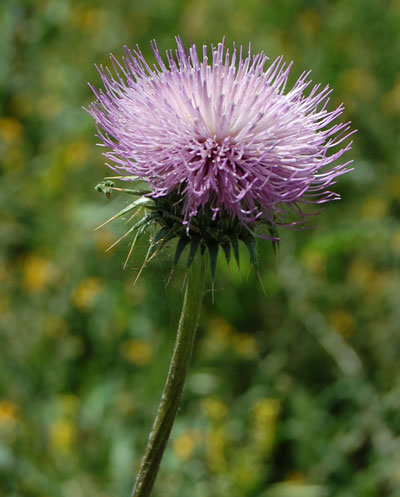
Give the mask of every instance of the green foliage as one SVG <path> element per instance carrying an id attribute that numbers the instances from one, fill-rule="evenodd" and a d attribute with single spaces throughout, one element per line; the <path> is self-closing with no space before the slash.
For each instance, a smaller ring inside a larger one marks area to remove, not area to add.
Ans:
<path id="1" fill-rule="evenodd" d="M 257 241 L 257 257 L 264 294 L 245 247 L 236 237 L 221 247 L 227 259 L 241 259 L 241 275 L 235 264 L 218 259 L 213 304 L 210 278 L 196 347 L 182 404 L 153 496 L 196 497 L 395 497 L 400 495 L 400 380 L 398 362 L 399 341 L 400 183 L 398 140 L 400 129 L 400 9 L 397 1 L 325 1 L 200 0 L 146 1 L 3 0 L 0 5 L 0 151 L 1 155 L 0 334 L 0 497 L 99 497 L 129 494 L 166 376 L 180 310 L 187 259 L 197 248 L 190 243 L 167 286 L 176 243 L 169 239 L 156 258 L 151 256 L 137 283 L 132 285 L 148 251 L 148 243 L 140 236 L 124 269 L 132 238 L 128 237 L 107 251 L 126 231 L 125 223 L 135 211 L 111 183 L 102 185 L 103 198 L 92 187 L 109 172 L 95 143 L 93 121 L 83 110 L 93 98 L 85 81 L 101 84 L 93 63 L 107 63 L 109 50 L 121 57 L 123 45 L 139 45 L 150 58 L 149 39 L 156 38 L 161 50 L 172 47 L 175 33 L 200 44 L 219 41 L 226 34 L 227 42 L 252 43 L 254 49 L 294 61 L 292 81 L 305 69 L 312 68 L 315 81 L 333 85 L 333 105 L 343 101 L 357 132 L 353 149 L 356 170 L 342 178 L 336 186 L 344 200 L 327 206 L 324 213 L 309 220 L 314 229 L 302 231 L 280 230 L 281 245 L 275 257 L 270 242 Z M 125 212 L 112 223 L 94 232 L 95 227 L 125 208 Z M 156 244 L 165 237 L 148 229 L 148 234 Z M 144 185 L 132 195 L 146 194 Z M 129 226 L 142 221 L 139 213 Z"/>

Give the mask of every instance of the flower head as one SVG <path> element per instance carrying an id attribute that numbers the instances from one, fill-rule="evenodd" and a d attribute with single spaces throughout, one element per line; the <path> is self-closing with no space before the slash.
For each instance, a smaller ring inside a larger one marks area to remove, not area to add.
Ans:
<path id="1" fill-rule="evenodd" d="M 303 72 L 291 89 L 284 93 L 292 64 L 285 65 L 281 56 L 267 66 L 268 59 L 264 53 L 252 55 L 250 46 L 246 54 L 241 47 L 226 48 L 223 41 L 210 49 L 203 45 L 201 56 L 193 43 L 187 51 L 178 37 L 177 48 L 167 52 L 165 62 L 152 41 L 156 64 L 149 66 L 138 47 L 133 52 L 126 48 L 122 65 L 111 55 L 114 74 L 107 68 L 99 68 L 104 90 L 93 89 L 97 100 L 88 109 L 95 120 L 100 138 L 108 150 L 105 154 L 111 168 L 128 179 L 143 180 L 152 188 L 148 196 L 168 211 L 174 208 L 188 236 L 196 225 L 204 239 L 205 228 L 218 228 L 225 223 L 221 236 L 230 235 L 228 226 L 234 226 L 234 232 L 259 234 L 276 240 L 276 226 L 302 221 L 305 217 L 300 205 L 306 203 L 322 203 L 340 197 L 328 189 L 346 170 L 349 163 L 333 165 L 352 145 L 347 139 L 352 134 L 349 123 L 334 123 L 344 110 L 342 105 L 333 110 L 327 110 L 331 88 L 311 85 L 310 72 Z M 266 235 L 259 229 L 267 226 Z M 222 245 L 221 238 L 215 240 Z"/>

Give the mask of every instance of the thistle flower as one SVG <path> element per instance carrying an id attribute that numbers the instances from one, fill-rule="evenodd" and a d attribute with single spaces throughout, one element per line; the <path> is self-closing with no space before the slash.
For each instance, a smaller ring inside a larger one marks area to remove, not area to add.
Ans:
<path id="1" fill-rule="evenodd" d="M 135 232 L 128 258 L 138 236 L 155 223 L 161 227 L 150 243 L 146 261 L 173 238 L 178 237 L 174 267 L 185 247 L 190 244 L 187 262 L 188 272 L 184 301 L 168 377 L 131 497 L 149 497 L 178 408 L 192 351 L 204 288 L 205 257 L 196 257 L 197 250 L 209 251 L 211 272 L 214 279 L 218 252 L 221 246 L 228 262 L 232 250 L 239 265 L 239 239 L 247 245 L 253 265 L 257 268 L 255 236 L 266 237 L 277 243 L 279 226 L 300 223 L 308 217 L 301 207 L 305 203 L 323 203 L 340 197 L 329 189 L 339 176 L 347 172 L 349 163 L 332 165 L 352 146 L 348 139 L 352 132 L 349 123 L 334 123 L 344 110 L 342 105 L 331 111 L 327 110 L 331 89 L 317 85 L 310 88 L 309 72 L 304 72 L 289 91 L 285 93 L 291 65 L 286 65 L 281 56 L 266 68 L 268 57 L 261 53 L 252 56 L 250 46 L 246 56 L 241 46 L 230 51 L 222 42 L 209 51 L 205 45 L 200 58 L 194 43 L 186 52 L 181 40 L 177 38 L 177 50 L 167 52 L 165 63 L 153 41 L 152 45 L 156 63 L 149 67 L 139 48 L 133 51 L 126 49 L 122 65 L 111 55 L 114 74 L 107 68 L 98 68 L 105 90 L 92 89 L 97 99 L 88 109 L 95 121 L 110 166 L 123 180 L 137 182 L 134 189 L 116 188 L 110 178 L 95 187 L 109 198 L 113 189 L 140 196 L 108 221 L 145 207 L 148 212 L 125 233 L 124 237 Z"/>
<path id="2" fill-rule="evenodd" d="M 350 123 L 334 123 L 344 110 L 343 104 L 331 111 L 327 109 L 331 88 L 319 85 L 311 86 L 310 71 L 302 73 L 291 89 L 284 93 L 292 63 L 286 65 L 280 56 L 267 67 L 268 57 L 261 52 L 252 56 L 250 45 L 246 55 L 241 47 L 226 48 L 223 41 L 210 50 L 203 45 L 201 57 L 193 43 L 186 52 L 181 39 L 176 38 L 177 48 L 167 52 L 165 63 L 154 40 L 152 46 L 156 62 L 153 66 L 148 65 L 138 46 L 133 52 L 126 48 L 122 64 L 111 54 L 113 73 L 107 68 L 98 68 L 105 90 L 92 89 L 97 99 L 88 110 L 94 118 L 102 144 L 109 149 L 103 154 L 110 161 L 107 165 L 128 181 L 144 180 L 150 189 L 145 196 L 132 204 L 132 210 L 143 204 L 151 212 L 134 228 L 142 230 L 157 221 L 162 228 L 153 241 L 152 250 L 162 246 L 174 237 L 179 237 L 176 261 L 186 244 L 191 243 L 188 266 L 199 247 L 208 247 L 214 273 L 218 247 L 222 247 L 229 262 L 231 247 L 238 258 L 237 240 L 243 240 L 249 249 L 252 262 L 257 265 L 254 247 L 255 235 L 279 241 L 277 227 L 303 222 L 307 216 L 301 208 L 302 204 L 323 203 L 340 197 L 328 188 L 348 170 L 349 163 L 331 165 L 350 149 Z"/>

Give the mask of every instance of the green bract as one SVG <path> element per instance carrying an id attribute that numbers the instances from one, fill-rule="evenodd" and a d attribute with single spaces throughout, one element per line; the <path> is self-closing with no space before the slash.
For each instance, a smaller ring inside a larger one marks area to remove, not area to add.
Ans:
<path id="1" fill-rule="evenodd" d="M 226 215 L 221 214 L 213 220 L 213 211 L 206 207 L 190 220 L 190 224 L 184 224 L 183 207 L 182 197 L 176 191 L 161 197 L 151 198 L 149 190 L 116 188 L 111 180 L 105 180 L 94 188 L 109 197 L 112 190 L 120 191 L 140 197 L 129 204 L 103 224 L 99 228 L 111 221 L 128 214 L 133 214 L 141 208 L 145 210 L 145 215 L 131 226 L 128 230 L 112 247 L 125 237 L 132 235 L 133 239 L 124 267 L 129 259 L 138 237 L 151 227 L 158 227 L 156 233 L 151 239 L 144 265 L 171 242 L 172 240 L 177 239 L 172 269 L 176 267 L 186 247 L 190 247 L 186 261 L 186 268 L 189 269 L 199 249 L 202 255 L 207 251 L 209 255 L 211 278 L 215 279 L 217 260 L 220 247 L 229 265 L 232 253 L 240 269 L 239 246 L 240 240 L 246 247 L 250 257 L 250 261 L 257 271 L 259 267 L 256 251 L 256 237 L 239 219 Z M 262 224 L 267 230 L 275 252 L 278 246 L 279 240 L 276 227 L 263 220 L 255 224 L 255 228 Z"/>

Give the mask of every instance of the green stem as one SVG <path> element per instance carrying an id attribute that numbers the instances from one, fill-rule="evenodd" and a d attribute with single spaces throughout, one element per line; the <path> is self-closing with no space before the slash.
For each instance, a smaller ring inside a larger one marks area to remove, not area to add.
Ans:
<path id="1" fill-rule="evenodd" d="M 190 268 L 186 287 L 183 306 L 178 328 L 174 350 L 166 382 L 156 417 L 148 441 L 146 449 L 131 497 L 148 497 L 154 484 L 162 457 L 177 413 L 191 357 L 199 317 L 203 294 L 205 275 L 205 257 L 198 254 L 193 261 Z"/>

